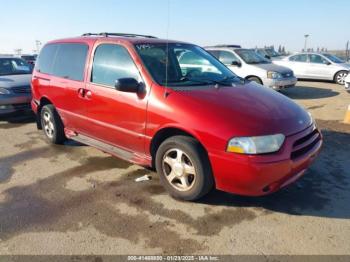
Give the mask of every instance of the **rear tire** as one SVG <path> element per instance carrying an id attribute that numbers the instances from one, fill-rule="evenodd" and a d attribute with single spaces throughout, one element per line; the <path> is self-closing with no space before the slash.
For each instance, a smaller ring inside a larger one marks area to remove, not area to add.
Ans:
<path id="1" fill-rule="evenodd" d="M 44 132 L 47 141 L 53 144 L 62 144 L 66 139 L 64 132 L 64 127 L 59 115 L 58 114 L 55 108 L 52 104 L 49 104 L 44 106 L 41 110 L 40 119 L 42 128 Z"/>
<path id="2" fill-rule="evenodd" d="M 260 78 L 256 77 L 253 76 L 253 77 L 246 78 L 250 81 L 255 82 L 261 85 L 263 85 L 263 84 Z"/>
<path id="3" fill-rule="evenodd" d="M 187 201 L 194 201 L 206 195 L 213 187 L 214 181 L 208 157 L 205 151 L 198 141 L 193 138 L 185 136 L 174 136 L 164 141 L 157 150 L 156 157 L 156 169 L 160 177 L 160 181 L 172 197 Z"/>
<path id="4" fill-rule="evenodd" d="M 339 84 L 340 85 L 344 85 L 345 83 L 345 79 L 348 73 L 347 71 L 341 71 L 337 73 L 334 78 L 335 83 Z"/>

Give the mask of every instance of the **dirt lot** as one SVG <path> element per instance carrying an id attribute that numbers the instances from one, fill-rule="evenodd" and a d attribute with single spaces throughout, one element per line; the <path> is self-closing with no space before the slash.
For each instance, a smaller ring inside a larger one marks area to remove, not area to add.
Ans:
<path id="1" fill-rule="evenodd" d="M 299 82 L 297 87 L 283 93 L 312 112 L 324 134 L 325 144 L 321 155 L 303 178 L 290 187 L 271 196 L 260 198 L 239 197 L 215 191 L 198 203 L 187 203 L 176 201 L 169 197 L 160 185 L 157 176 L 149 171 L 109 156 L 95 149 L 70 142 L 63 146 L 50 146 L 44 142 L 42 133 L 38 132 L 31 116 L 8 117 L 0 121 L 0 254 L 194 254 L 350 254 L 350 125 L 341 124 L 350 100 L 350 94 L 345 93 L 342 87 L 331 83 Z M 135 184 L 134 179 L 145 174 L 151 174 L 154 180 Z"/>

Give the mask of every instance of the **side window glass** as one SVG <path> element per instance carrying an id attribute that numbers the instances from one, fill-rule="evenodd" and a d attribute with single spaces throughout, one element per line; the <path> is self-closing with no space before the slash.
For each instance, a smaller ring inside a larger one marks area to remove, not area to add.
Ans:
<path id="1" fill-rule="evenodd" d="M 296 55 L 289 58 L 290 61 L 301 62 L 307 62 L 307 56 L 306 54 L 302 54 L 300 55 Z"/>
<path id="2" fill-rule="evenodd" d="M 53 72 L 53 63 L 56 56 L 57 48 L 58 50 L 58 45 L 56 44 L 48 44 L 43 47 L 41 51 L 35 66 L 35 70 L 42 73 L 48 74 L 52 74 Z"/>
<path id="3" fill-rule="evenodd" d="M 134 78 L 139 81 L 141 81 L 140 75 L 130 55 L 127 50 L 123 47 L 115 44 L 101 44 L 96 49 L 93 62 L 91 78 L 91 82 L 98 84 L 114 87 L 115 81 L 121 78 Z"/>
<path id="4" fill-rule="evenodd" d="M 84 81 L 84 73 L 87 54 L 88 46 L 84 44 L 73 43 L 71 44 L 59 44 L 57 53 L 53 68 L 53 75 L 64 78 L 77 81 Z"/>
<path id="5" fill-rule="evenodd" d="M 233 61 L 238 62 L 240 62 L 236 56 L 230 52 L 225 51 L 221 51 L 220 54 L 220 60 L 223 64 L 227 65 L 231 65 Z"/>
<path id="6" fill-rule="evenodd" d="M 327 64 L 327 60 L 326 60 L 319 55 L 311 54 L 310 57 L 310 61 L 311 63 L 322 64 Z"/>

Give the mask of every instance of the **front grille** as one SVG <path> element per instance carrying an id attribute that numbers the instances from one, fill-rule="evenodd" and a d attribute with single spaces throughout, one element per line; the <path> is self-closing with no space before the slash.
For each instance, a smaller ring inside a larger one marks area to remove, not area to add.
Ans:
<path id="1" fill-rule="evenodd" d="M 294 76 L 293 71 L 287 71 L 289 72 L 284 72 L 282 73 L 282 77 L 285 78 L 293 77 Z"/>
<path id="2" fill-rule="evenodd" d="M 30 86 L 21 86 L 19 87 L 13 87 L 11 90 L 15 93 L 27 93 L 25 94 L 31 93 L 31 89 Z"/>
<path id="3" fill-rule="evenodd" d="M 291 155 L 291 159 L 295 159 L 300 157 L 306 154 L 321 140 L 321 136 L 318 130 L 316 129 L 315 128 L 312 132 L 305 136 L 297 140 L 293 145 L 293 147 Z"/>

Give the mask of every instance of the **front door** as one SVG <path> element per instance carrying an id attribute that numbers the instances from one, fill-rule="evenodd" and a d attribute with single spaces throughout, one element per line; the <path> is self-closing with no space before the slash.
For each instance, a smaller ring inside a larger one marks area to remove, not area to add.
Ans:
<path id="1" fill-rule="evenodd" d="M 311 54 L 310 53 L 309 58 L 310 65 L 308 69 L 308 74 L 309 74 L 311 78 L 318 79 L 331 79 L 333 78 L 333 74 L 332 65 L 331 63 L 321 56 L 317 54 Z"/>
<path id="2" fill-rule="evenodd" d="M 87 85 L 86 89 L 89 93 L 86 114 L 88 125 L 85 131 L 86 135 L 101 141 L 135 153 L 144 154 L 144 138 L 146 122 L 146 116 L 147 98 L 146 94 L 129 93 L 117 91 L 115 87 L 116 80 L 122 78 L 133 78 L 142 83 L 141 76 L 126 47 L 118 44 L 106 43 L 100 43 L 95 50 L 92 65 L 90 81 Z"/>

